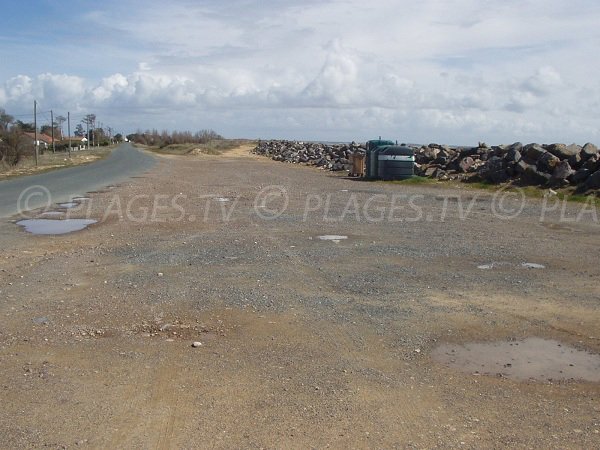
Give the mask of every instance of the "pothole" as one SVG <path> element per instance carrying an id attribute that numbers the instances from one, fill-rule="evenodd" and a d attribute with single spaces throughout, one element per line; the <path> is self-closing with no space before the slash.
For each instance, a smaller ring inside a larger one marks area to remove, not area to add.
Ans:
<path id="1" fill-rule="evenodd" d="M 443 344 L 435 349 L 431 355 L 436 361 L 465 373 L 480 375 L 499 376 L 522 381 L 527 380 L 549 381 L 570 380 L 579 380 L 595 382 L 600 382 L 600 355 L 582 351 L 556 341 L 533 337 L 520 341 L 505 341 L 489 343 L 469 343 L 462 345 Z"/>
<path id="2" fill-rule="evenodd" d="M 69 233 L 82 230 L 92 224 L 96 223 L 98 221 L 91 219 L 67 219 L 63 220 L 51 219 L 26 219 L 16 222 L 18 225 L 23 226 L 26 232 L 38 235 L 57 235 Z"/>

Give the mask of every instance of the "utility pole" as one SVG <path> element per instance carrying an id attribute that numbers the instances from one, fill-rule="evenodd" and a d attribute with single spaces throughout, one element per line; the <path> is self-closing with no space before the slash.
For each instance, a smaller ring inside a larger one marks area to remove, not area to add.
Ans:
<path id="1" fill-rule="evenodd" d="M 38 101 L 34 100 L 34 141 L 35 159 L 35 163 L 37 167 L 38 165 L 38 149 L 37 128 L 37 102 Z"/>
<path id="2" fill-rule="evenodd" d="M 89 120 L 86 120 L 86 128 L 87 146 L 88 151 L 89 149 L 90 143 L 89 126 Z"/>
<path id="3" fill-rule="evenodd" d="M 53 110 L 51 110 L 51 130 L 52 146 L 52 150 L 54 154 L 55 152 L 55 147 L 54 128 L 54 121 Z"/>
<path id="4" fill-rule="evenodd" d="M 68 146 L 69 159 L 71 156 L 71 138 L 70 121 L 70 112 L 68 112 L 68 131 L 69 147 Z"/>

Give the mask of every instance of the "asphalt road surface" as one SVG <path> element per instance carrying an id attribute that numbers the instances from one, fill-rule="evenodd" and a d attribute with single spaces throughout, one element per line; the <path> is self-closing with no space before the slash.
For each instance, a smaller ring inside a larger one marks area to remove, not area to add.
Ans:
<path id="1" fill-rule="evenodd" d="M 36 209 L 52 203 L 67 201 L 75 196 L 119 182 L 131 176 L 149 169 L 155 164 L 155 158 L 134 148 L 130 143 L 124 143 L 111 153 L 109 157 L 101 161 L 87 165 L 52 171 L 45 173 L 8 180 L 0 181 L 0 218 L 10 217 L 24 210 Z"/>

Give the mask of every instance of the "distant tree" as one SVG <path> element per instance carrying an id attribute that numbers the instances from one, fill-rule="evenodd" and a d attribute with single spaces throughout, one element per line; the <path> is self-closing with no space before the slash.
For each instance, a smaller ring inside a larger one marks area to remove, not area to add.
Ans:
<path id="1" fill-rule="evenodd" d="M 20 120 L 17 120 L 15 124 L 21 131 L 26 132 L 35 132 L 35 128 L 34 124 L 30 123 L 26 123 Z"/>
<path id="2" fill-rule="evenodd" d="M 207 143 L 211 141 L 223 139 L 223 137 L 212 130 L 202 130 L 195 133 L 188 131 L 175 131 L 171 133 L 164 131 L 159 134 L 157 130 L 147 130 L 143 132 L 139 129 L 137 132 L 127 136 L 130 141 L 141 144 L 162 147 L 173 144 L 197 143 L 200 144 Z"/>
<path id="3" fill-rule="evenodd" d="M 6 113 L 6 111 L 2 108 L 0 108 L 0 132 L 4 132 L 8 131 L 9 125 L 13 122 L 14 118 L 10 115 Z"/>
<path id="4" fill-rule="evenodd" d="M 30 141 L 24 137 L 22 129 L 18 125 L 3 133 L 0 143 L 0 162 L 10 165 L 16 165 L 27 151 L 31 149 L 31 141 Z"/>
<path id="5" fill-rule="evenodd" d="M 56 139 L 58 139 L 59 133 L 59 131 L 57 127 L 53 127 L 49 125 L 43 125 L 40 129 L 40 133 L 43 134 L 47 134 L 45 135 L 51 136 L 54 128 L 54 135 Z"/>
<path id="6" fill-rule="evenodd" d="M 114 140 L 117 142 L 122 142 L 123 140 L 123 135 L 121 133 L 117 133 L 114 137 Z"/>
<path id="7" fill-rule="evenodd" d="M 94 114 L 87 114 L 81 122 L 81 123 L 86 125 L 86 130 L 89 130 L 86 137 L 93 147 L 95 143 L 94 136 L 94 131 L 95 127 L 96 115 Z"/>
<path id="8" fill-rule="evenodd" d="M 80 122 L 79 125 L 78 123 L 74 132 L 74 135 L 80 137 L 84 137 L 85 135 L 86 134 L 82 124 Z"/>

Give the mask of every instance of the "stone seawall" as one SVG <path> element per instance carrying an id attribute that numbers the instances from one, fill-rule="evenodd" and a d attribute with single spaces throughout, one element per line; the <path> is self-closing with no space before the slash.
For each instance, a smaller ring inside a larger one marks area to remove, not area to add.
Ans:
<path id="1" fill-rule="evenodd" d="M 488 147 L 484 143 L 474 147 L 451 147 L 437 144 L 415 147 L 415 175 L 442 180 L 485 181 L 492 183 L 502 183 L 511 181 L 521 184 L 556 188 L 574 186 L 579 193 L 600 190 L 600 156 L 598 148 L 590 143 L 581 146 L 574 144 L 541 144 L 533 143 L 525 145 L 518 142 L 513 144 Z M 262 141 L 252 152 L 283 162 L 312 165 L 334 171 L 351 170 L 351 156 L 357 152 L 365 152 L 365 144 L 329 144 L 289 141 Z"/>

